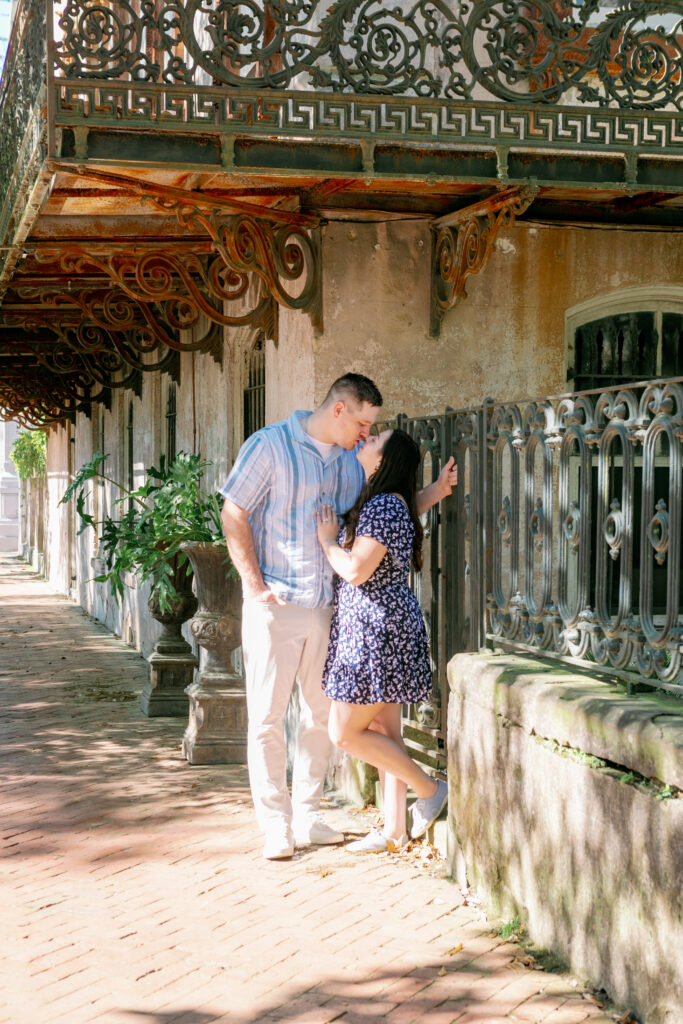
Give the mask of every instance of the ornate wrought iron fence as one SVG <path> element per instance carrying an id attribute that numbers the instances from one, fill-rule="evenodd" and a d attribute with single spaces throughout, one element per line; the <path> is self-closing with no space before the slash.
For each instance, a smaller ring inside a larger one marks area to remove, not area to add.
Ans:
<path id="1" fill-rule="evenodd" d="M 458 411 L 448 409 L 444 414 L 423 418 L 396 417 L 396 425 L 408 431 L 420 444 L 422 452 L 420 486 L 427 486 L 435 480 L 444 464 L 452 454 L 457 462 L 460 485 L 452 499 L 433 507 L 425 517 L 424 563 L 421 574 L 412 574 L 411 583 L 421 604 L 430 640 L 433 669 L 433 690 L 430 699 L 410 709 L 404 725 L 405 742 L 418 758 L 434 768 L 445 767 L 448 690 L 445 670 L 450 657 L 458 651 L 477 650 L 483 640 L 482 629 L 484 601 L 481 531 L 482 454 L 482 409 Z"/>
<path id="2" fill-rule="evenodd" d="M 570 101 L 633 109 L 682 108 L 683 6 L 680 1 L 631 0 L 607 4 L 602 0 L 529 0 L 520 4 L 504 0 L 414 0 L 385 4 L 377 0 L 274 0 L 270 2 L 205 0 L 52 0 L 56 25 L 55 63 L 59 74 L 67 78 L 124 79 L 139 83 L 239 86 L 246 77 L 253 88 L 324 90 L 362 94 L 403 94 L 457 100 L 495 99 L 557 103 L 569 95 Z"/>
<path id="3" fill-rule="evenodd" d="M 490 640 L 587 662 L 613 674 L 683 695 L 683 588 L 682 559 L 683 379 L 677 379 L 513 404 L 493 404 L 488 411 L 489 495 L 488 512 L 492 537 L 492 581 L 487 590 L 487 632 Z"/>
<path id="4" fill-rule="evenodd" d="M 489 402 L 478 408 L 410 419 L 400 415 L 395 422 L 419 441 L 423 454 L 421 485 L 431 483 L 450 454 L 456 456 L 460 482 L 455 495 L 427 515 L 424 568 L 412 581 L 429 630 L 434 667 L 434 689 L 431 699 L 411 711 L 405 727 L 407 742 L 432 767 L 443 767 L 448 690 L 445 670 L 452 654 L 493 645 L 564 659 L 625 681 L 631 690 L 655 686 L 683 697 L 683 378 L 508 403 Z"/>

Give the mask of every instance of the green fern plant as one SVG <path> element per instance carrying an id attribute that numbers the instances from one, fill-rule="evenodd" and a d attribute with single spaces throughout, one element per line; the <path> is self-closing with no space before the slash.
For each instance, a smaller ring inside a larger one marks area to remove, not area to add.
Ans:
<path id="1" fill-rule="evenodd" d="M 158 468 L 153 466 L 147 469 L 145 483 L 135 490 L 129 490 L 104 471 L 108 453 L 96 452 L 91 460 L 83 465 L 61 499 L 60 504 L 75 500 L 75 508 L 81 522 L 79 534 L 90 527 L 99 534 L 99 551 L 107 570 L 94 578 L 98 582 L 109 582 L 116 599 L 123 597 L 125 573 L 135 572 L 140 582 L 152 580 L 151 598 L 156 600 L 161 611 L 165 613 L 188 587 L 192 569 L 186 554 L 180 547 L 185 542 L 207 542 L 225 546 L 221 523 L 219 497 L 202 488 L 201 482 L 209 463 L 198 455 L 180 452 L 169 465 L 162 455 Z M 98 522 L 87 510 L 87 483 L 95 479 L 110 481 L 121 493 L 113 505 L 122 512 L 119 517 L 109 516 Z M 232 578 L 238 577 L 225 549 L 226 573 Z"/>

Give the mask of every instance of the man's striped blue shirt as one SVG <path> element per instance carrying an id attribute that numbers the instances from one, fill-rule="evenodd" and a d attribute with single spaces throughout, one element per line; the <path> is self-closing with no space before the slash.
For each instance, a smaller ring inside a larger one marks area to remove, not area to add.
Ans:
<path id="1" fill-rule="evenodd" d="M 221 493 L 248 513 L 258 562 L 266 585 L 285 600 L 304 607 L 325 607 L 332 603 L 332 571 L 317 538 L 316 512 L 323 503 L 330 503 L 340 516 L 357 500 L 365 480 L 364 473 L 354 453 L 335 445 L 325 460 L 304 430 L 303 423 L 311 413 L 297 410 L 287 420 L 267 426 L 249 437 L 242 447 Z"/>

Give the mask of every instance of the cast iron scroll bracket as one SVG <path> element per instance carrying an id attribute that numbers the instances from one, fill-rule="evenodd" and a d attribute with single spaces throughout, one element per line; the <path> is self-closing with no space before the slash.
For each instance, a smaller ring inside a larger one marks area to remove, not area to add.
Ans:
<path id="1" fill-rule="evenodd" d="M 527 210 L 539 192 L 538 186 L 526 186 L 508 189 L 482 201 L 451 213 L 432 222 L 431 310 L 430 333 L 435 337 L 439 335 L 444 314 L 467 296 L 465 285 L 467 277 L 481 272 L 487 264 L 500 229 L 512 227 L 516 218 Z"/>
<path id="2" fill-rule="evenodd" d="M 51 168 L 128 189 L 164 212 L 175 215 L 181 227 L 201 237 L 208 237 L 216 254 L 224 265 L 223 288 L 213 289 L 214 296 L 224 299 L 245 295 L 251 283 L 257 283 L 252 322 L 265 323 L 264 307 L 274 302 L 283 307 L 308 313 L 316 331 L 322 328 L 321 273 L 321 256 L 318 232 L 319 218 L 298 212 L 269 207 L 238 199 L 218 199 L 182 189 L 134 180 L 124 175 L 106 173 L 83 166 L 50 161 Z M 244 316 L 235 319 L 234 323 L 245 322 Z"/>

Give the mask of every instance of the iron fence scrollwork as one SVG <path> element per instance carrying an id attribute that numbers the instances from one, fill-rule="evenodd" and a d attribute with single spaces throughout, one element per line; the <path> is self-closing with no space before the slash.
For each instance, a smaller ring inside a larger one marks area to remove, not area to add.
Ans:
<path id="1" fill-rule="evenodd" d="M 416 755 L 435 768 L 444 767 L 448 692 L 447 663 L 455 653 L 495 647 L 564 659 L 626 682 L 633 692 L 642 686 L 660 688 L 683 697 L 683 378 L 666 380 L 511 403 L 486 402 L 482 407 L 421 418 L 398 417 L 396 423 L 416 438 L 423 452 L 421 486 L 429 485 L 452 453 L 458 462 L 459 484 L 453 497 L 432 508 L 425 519 L 424 567 L 411 581 L 423 609 L 432 651 L 435 684 L 430 700 L 410 711 L 405 723 L 406 740 Z"/>
<path id="2" fill-rule="evenodd" d="M 545 399 L 536 402 L 493 405 L 486 440 L 493 457 L 492 514 L 498 516 L 499 531 L 492 548 L 493 572 L 487 599 L 487 636 L 489 641 L 579 660 L 638 683 L 661 687 L 683 695 L 683 593 L 681 569 L 681 542 L 683 439 L 683 381 L 676 379 Z"/>
<path id="3" fill-rule="evenodd" d="M 449 658 L 458 651 L 477 649 L 481 639 L 482 576 L 480 468 L 482 414 L 480 409 L 457 411 L 449 409 L 442 414 L 424 418 L 399 415 L 395 423 L 414 437 L 422 451 L 419 487 L 425 487 L 434 482 L 450 457 L 455 457 L 460 482 L 452 498 L 432 507 L 424 516 L 423 568 L 421 574 L 411 573 L 411 583 L 422 608 L 432 653 L 433 689 L 429 699 L 407 711 L 404 729 L 405 743 L 419 759 L 435 769 L 445 768 L 448 691 L 446 671 Z"/>

